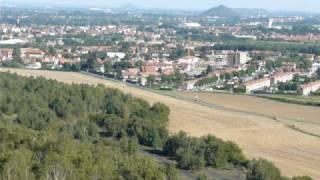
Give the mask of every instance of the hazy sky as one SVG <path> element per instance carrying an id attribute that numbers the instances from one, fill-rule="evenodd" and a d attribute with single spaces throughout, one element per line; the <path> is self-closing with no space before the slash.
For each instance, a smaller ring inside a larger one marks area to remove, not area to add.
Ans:
<path id="1" fill-rule="evenodd" d="M 313 11 L 320 12 L 320 0 L 2 0 L 4 4 L 8 4 L 13 5 L 17 4 L 32 5 L 38 5 L 67 6 L 71 6 L 100 7 L 118 7 L 123 5 L 127 3 L 131 3 L 137 6 L 142 7 L 158 8 L 187 9 L 207 9 L 218 5 L 223 4 L 230 7 L 239 8 L 264 8 L 274 10 L 290 10 L 309 11 Z"/>

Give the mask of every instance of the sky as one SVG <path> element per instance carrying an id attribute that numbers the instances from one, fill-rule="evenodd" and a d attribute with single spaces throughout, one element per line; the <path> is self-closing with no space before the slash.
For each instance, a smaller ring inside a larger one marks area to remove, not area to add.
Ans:
<path id="1" fill-rule="evenodd" d="M 234 8 L 264 8 L 270 10 L 290 10 L 299 11 L 320 12 L 320 0 L 1 0 L 2 4 L 9 5 L 31 5 L 48 6 L 83 7 L 119 7 L 125 4 L 130 3 L 143 8 L 154 8 L 177 9 L 188 9 L 203 10 L 220 5 L 221 4 Z"/>

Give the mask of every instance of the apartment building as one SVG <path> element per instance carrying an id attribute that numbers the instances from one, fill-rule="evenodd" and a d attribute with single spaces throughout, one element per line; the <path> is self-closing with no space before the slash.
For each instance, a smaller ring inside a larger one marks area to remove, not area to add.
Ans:
<path id="1" fill-rule="evenodd" d="M 320 80 L 317 81 L 308 83 L 309 84 L 305 84 L 300 86 L 302 94 L 302 95 L 307 96 L 311 94 L 313 92 L 315 92 L 320 89 Z"/>
<path id="2" fill-rule="evenodd" d="M 252 80 L 248 81 L 244 83 L 245 89 L 246 87 L 246 92 L 249 93 L 253 92 L 254 91 L 261 90 L 267 87 L 270 87 L 271 85 L 271 79 L 269 78 L 262 78 L 264 79 Z"/>

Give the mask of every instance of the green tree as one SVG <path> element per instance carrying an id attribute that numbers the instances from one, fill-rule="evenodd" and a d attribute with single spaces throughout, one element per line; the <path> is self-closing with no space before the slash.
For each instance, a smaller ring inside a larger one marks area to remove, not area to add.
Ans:
<path id="1" fill-rule="evenodd" d="M 206 74 L 209 74 L 213 72 L 213 68 L 210 64 L 208 67 L 207 65 Z"/>
<path id="2" fill-rule="evenodd" d="M 308 176 L 295 176 L 291 179 L 294 180 L 312 180 L 312 178 Z"/>
<path id="3" fill-rule="evenodd" d="M 208 137 L 204 138 L 205 146 L 205 159 L 208 166 L 212 166 L 216 168 L 223 168 L 227 162 L 227 157 L 226 150 L 225 146 L 222 141 L 212 136 L 206 136 Z"/>
<path id="4" fill-rule="evenodd" d="M 280 172 L 281 171 L 272 164 L 272 163 L 262 159 L 258 159 L 260 160 L 254 160 L 250 163 L 247 175 L 247 179 L 250 180 L 267 180 L 280 179 L 282 178 Z"/>
<path id="5" fill-rule="evenodd" d="M 187 148 L 182 148 L 177 151 L 177 159 L 178 167 L 183 169 L 192 170 L 198 170 L 204 167 L 205 166 L 205 162 L 203 153 L 199 152 L 195 152 L 191 147 Z"/>
<path id="6" fill-rule="evenodd" d="M 155 82 L 155 80 L 156 80 L 154 75 L 149 75 L 147 78 L 147 83 L 148 87 L 153 87 Z"/>
<path id="7" fill-rule="evenodd" d="M 112 72 L 113 68 L 111 61 L 108 61 L 104 64 L 105 72 L 109 73 Z"/>
<path id="8" fill-rule="evenodd" d="M 179 179 L 178 172 L 176 168 L 176 165 L 174 163 L 170 163 L 170 164 L 166 166 L 166 175 L 168 180 L 177 180 Z"/>
<path id="9" fill-rule="evenodd" d="M 318 70 L 317 68 L 316 74 L 319 80 L 320 78 L 320 67 Z"/>

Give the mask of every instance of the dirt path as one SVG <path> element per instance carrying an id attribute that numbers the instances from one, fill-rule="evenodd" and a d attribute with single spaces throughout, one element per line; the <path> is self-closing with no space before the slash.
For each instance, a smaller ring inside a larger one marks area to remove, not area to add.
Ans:
<path id="1" fill-rule="evenodd" d="M 290 128 L 269 118 L 225 110 L 211 108 L 194 103 L 176 99 L 136 88 L 125 85 L 126 84 L 101 79 L 77 73 L 58 72 L 48 71 L 37 71 L 17 69 L 11 69 L 10 71 L 26 76 L 41 76 L 67 83 L 103 84 L 109 87 L 117 88 L 123 91 L 145 99 L 151 103 L 158 102 L 164 103 L 170 107 L 171 111 L 169 127 L 170 132 L 174 133 L 182 130 L 194 136 L 200 136 L 208 134 L 212 134 L 225 140 L 230 140 L 236 142 L 243 149 L 245 154 L 251 158 L 257 158 L 262 157 L 274 162 L 283 172 L 286 176 L 300 175 L 304 174 L 312 176 L 316 179 L 320 179 L 320 139 L 316 137 L 305 134 Z M 233 99 L 224 100 L 233 103 Z M 8 71 L 8 69 L 0 69 L 0 71 Z M 317 119 L 313 119 L 312 122 L 317 122 Z"/>

